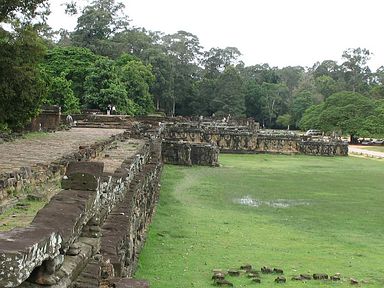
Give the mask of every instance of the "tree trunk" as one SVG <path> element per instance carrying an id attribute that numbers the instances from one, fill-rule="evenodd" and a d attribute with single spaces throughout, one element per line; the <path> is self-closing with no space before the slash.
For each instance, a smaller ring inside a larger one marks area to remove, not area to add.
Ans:
<path id="1" fill-rule="evenodd" d="M 358 144 L 358 139 L 355 135 L 351 134 L 350 137 L 350 144 Z"/>

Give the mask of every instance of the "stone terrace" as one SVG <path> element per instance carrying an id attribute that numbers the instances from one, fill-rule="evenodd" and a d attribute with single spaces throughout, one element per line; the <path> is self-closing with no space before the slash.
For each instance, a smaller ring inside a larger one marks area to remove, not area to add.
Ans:
<path id="1" fill-rule="evenodd" d="M 104 173 L 112 173 L 121 166 L 121 163 L 128 158 L 134 156 L 139 150 L 143 148 L 144 144 L 144 141 L 140 139 L 130 139 L 126 140 L 117 140 L 110 145 L 106 147 L 106 149 L 100 152 L 100 154 L 95 158 L 89 161 L 95 162 L 99 162 L 99 161 L 104 163 Z"/>
<path id="2" fill-rule="evenodd" d="M 28 166 L 32 166 L 40 164 L 47 164 L 57 159 L 66 154 L 77 151 L 81 145 L 89 145 L 101 140 L 106 139 L 112 135 L 123 133 L 126 130 L 120 129 L 107 129 L 85 128 L 75 128 L 68 131 L 60 131 L 53 133 L 49 133 L 45 135 L 41 135 L 34 139 L 18 139 L 12 142 L 4 143 L 0 145 L 0 174 L 4 172 L 10 172 L 21 167 Z"/>

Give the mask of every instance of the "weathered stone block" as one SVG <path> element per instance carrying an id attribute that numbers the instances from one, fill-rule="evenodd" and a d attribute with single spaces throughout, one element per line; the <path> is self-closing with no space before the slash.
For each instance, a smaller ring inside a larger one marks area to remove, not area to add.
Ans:
<path id="1" fill-rule="evenodd" d="M 193 143 L 178 141 L 163 141 L 162 148 L 162 156 L 164 163 L 180 165 L 197 165 L 218 166 L 218 161 L 219 150 L 216 145 L 207 143 Z"/>
<path id="2" fill-rule="evenodd" d="M 19 229 L 15 229 L 9 232 L 0 234 L 0 287 L 16 287 L 28 278 L 35 267 L 40 266 L 46 259 L 52 259 L 60 254 L 60 250 L 62 241 L 62 237 L 57 232 L 51 232 L 49 228 L 32 226 L 27 228 Z"/>
<path id="3" fill-rule="evenodd" d="M 192 166 L 191 155 L 191 148 L 189 144 L 189 143 L 184 142 L 172 141 L 163 141 L 162 148 L 162 158 L 164 162 L 165 163 L 190 166 L 191 164 Z"/>
<path id="4" fill-rule="evenodd" d="M 69 163 L 66 171 L 66 175 L 69 175 L 75 173 L 87 173 L 93 175 L 97 177 L 100 177 L 103 172 L 104 167 L 104 163 L 102 162 L 97 162 L 82 161 L 78 162 L 71 162 Z"/>
<path id="5" fill-rule="evenodd" d="M 104 163 L 100 162 L 71 162 L 68 166 L 65 177 L 64 175 L 61 185 L 62 185 L 62 189 L 68 190 L 66 189 L 81 190 L 87 190 L 96 191 L 98 187 L 100 177 L 103 173 Z"/>
<path id="6" fill-rule="evenodd" d="M 75 173 L 73 174 L 64 176 L 62 180 L 61 185 L 62 189 L 66 190 L 70 189 L 77 190 L 85 190 L 96 191 L 98 187 L 99 182 L 99 178 L 98 178 L 93 175 L 86 173 Z"/>

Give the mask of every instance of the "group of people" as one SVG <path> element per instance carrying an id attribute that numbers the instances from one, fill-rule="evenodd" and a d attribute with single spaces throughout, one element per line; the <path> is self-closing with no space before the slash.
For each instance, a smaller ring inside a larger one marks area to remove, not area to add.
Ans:
<path id="1" fill-rule="evenodd" d="M 117 114 L 116 107 L 117 106 L 109 104 L 107 107 L 107 115 L 113 115 Z"/>

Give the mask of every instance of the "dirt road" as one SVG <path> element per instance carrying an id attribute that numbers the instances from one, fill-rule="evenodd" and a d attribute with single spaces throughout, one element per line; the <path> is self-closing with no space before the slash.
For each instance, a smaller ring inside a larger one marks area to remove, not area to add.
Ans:
<path id="1" fill-rule="evenodd" d="M 349 154 L 352 154 L 366 156 L 375 158 L 384 159 L 384 152 L 373 151 L 371 150 L 366 150 L 370 148 L 366 146 L 354 145 L 349 145 Z M 364 149 L 361 148 L 364 147 Z"/>

